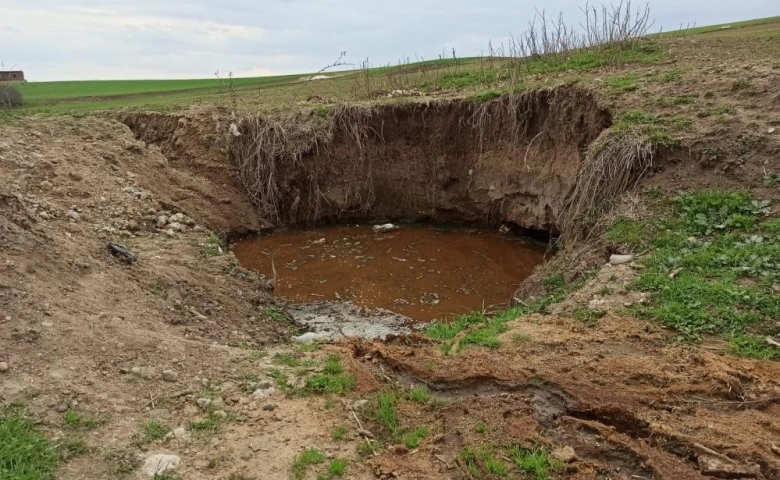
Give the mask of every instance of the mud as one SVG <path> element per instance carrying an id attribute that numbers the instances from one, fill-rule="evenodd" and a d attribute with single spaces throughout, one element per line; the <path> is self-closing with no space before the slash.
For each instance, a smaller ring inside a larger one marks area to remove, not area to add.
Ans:
<path id="1" fill-rule="evenodd" d="M 417 320 L 430 321 L 485 308 L 493 309 L 507 306 L 513 292 L 544 258 L 545 248 L 540 244 L 487 231 L 405 225 L 398 230 L 385 233 L 374 233 L 371 227 L 351 226 L 284 232 L 238 242 L 231 249 L 244 267 L 256 270 L 268 278 L 276 277 L 275 294 L 293 303 L 308 303 L 314 301 L 349 301 L 361 307 L 386 309 Z"/>
<path id="2" fill-rule="evenodd" d="M 329 342 L 351 337 L 367 339 L 379 339 L 384 340 L 391 336 L 405 335 L 421 329 L 424 325 L 409 318 L 384 309 L 366 309 L 347 302 L 317 302 L 288 305 L 285 309 L 292 317 L 295 324 L 308 331 L 295 339 L 300 343 L 316 342 Z"/>

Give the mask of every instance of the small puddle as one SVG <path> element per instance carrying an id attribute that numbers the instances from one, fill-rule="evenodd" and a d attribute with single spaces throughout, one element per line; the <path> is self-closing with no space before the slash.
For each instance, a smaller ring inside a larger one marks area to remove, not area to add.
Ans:
<path id="1" fill-rule="evenodd" d="M 521 238 L 502 236 L 494 232 L 419 226 L 401 226 L 398 230 L 376 234 L 370 226 L 339 226 L 319 229 L 291 231 L 240 241 L 233 246 L 233 251 L 242 265 L 272 278 L 276 269 L 276 295 L 296 305 L 290 311 L 298 321 L 315 315 L 321 324 L 323 315 L 337 317 L 343 314 L 334 303 L 349 303 L 361 309 L 379 309 L 391 316 L 398 314 L 417 321 L 430 321 L 485 308 L 498 308 L 505 306 L 518 286 L 544 258 L 545 246 Z M 376 320 L 379 316 L 374 311 L 367 313 L 367 318 Z M 404 323 L 394 317 L 392 324 Z"/>

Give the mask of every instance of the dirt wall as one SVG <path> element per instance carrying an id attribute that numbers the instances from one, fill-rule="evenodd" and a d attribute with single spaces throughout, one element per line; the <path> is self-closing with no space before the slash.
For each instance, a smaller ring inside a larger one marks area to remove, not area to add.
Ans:
<path id="1" fill-rule="evenodd" d="M 260 117 L 236 121 L 228 118 L 190 118 L 182 116 L 132 114 L 121 119 L 142 141 L 158 144 L 172 162 L 186 162 L 232 192 L 245 187 L 256 205 L 261 227 L 298 226 L 353 220 L 407 220 L 473 223 L 492 226 L 507 222 L 532 230 L 555 231 L 565 200 L 571 192 L 586 148 L 611 122 L 611 116 L 587 90 L 570 85 L 498 98 L 484 103 L 461 99 L 422 103 L 339 108 L 326 120 L 325 135 L 311 130 L 309 144 L 301 150 L 284 129 L 299 128 L 306 118 L 282 121 Z M 233 163 L 227 159 L 225 141 L 232 141 Z M 235 122 L 241 135 L 232 137 L 228 132 L 231 121 Z M 244 205 L 236 214 L 250 216 Z M 248 156 L 247 152 L 264 152 L 268 155 Z"/>

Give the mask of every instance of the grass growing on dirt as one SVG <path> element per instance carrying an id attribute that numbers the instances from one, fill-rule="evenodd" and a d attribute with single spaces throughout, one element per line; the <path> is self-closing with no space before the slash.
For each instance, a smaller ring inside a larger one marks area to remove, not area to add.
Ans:
<path id="1" fill-rule="evenodd" d="M 201 250 L 201 253 L 206 256 L 218 256 L 223 254 L 222 243 L 222 239 L 217 235 L 213 233 L 210 233 L 206 240 L 204 245 Z"/>
<path id="2" fill-rule="evenodd" d="M 72 409 L 65 411 L 62 416 L 65 426 L 71 429 L 78 430 L 90 430 L 97 427 L 100 423 L 98 420 L 91 416 Z"/>
<path id="3" fill-rule="evenodd" d="M 702 191 L 682 194 L 656 203 L 654 218 L 640 221 L 624 218 L 618 219 L 606 235 L 606 239 L 638 252 L 651 250 L 639 260 L 645 268 L 641 270 L 635 288 L 653 294 L 649 303 L 632 307 L 637 316 L 658 321 L 679 331 L 681 340 L 698 340 L 703 333 L 718 334 L 730 340 L 734 353 L 763 358 L 780 358 L 780 350 L 760 345 L 757 335 L 774 335 L 778 329 L 773 323 L 780 315 L 780 297 L 775 290 L 780 276 L 780 220 L 763 220 L 769 212 L 769 202 L 755 200 L 746 192 Z"/>
<path id="4" fill-rule="evenodd" d="M 425 404 L 429 402 L 431 398 L 430 392 L 427 387 L 416 387 L 410 390 L 407 395 L 407 399 L 421 404 Z"/>
<path id="5" fill-rule="evenodd" d="M 144 436 L 147 442 L 152 442 L 157 441 L 163 439 L 171 431 L 170 427 L 163 423 L 158 420 L 152 419 L 147 422 L 144 426 Z"/>
<path id="6" fill-rule="evenodd" d="M 505 310 L 492 313 L 480 312 L 473 312 L 459 316 L 449 322 L 437 321 L 432 323 L 425 331 L 428 337 L 443 341 L 442 348 L 448 354 L 454 347 L 456 351 L 469 346 L 478 346 L 496 349 L 502 346 L 498 336 L 508 330 L 507 323 L 524 315 L 536 313 L 542 314 L 546 313 L 549 306 L 565 298 L 568 288 L 564 281 L 556 275 L 547 282 L 552 293 L 527 303 Z"/>
<path id="7" fill-rule="evenodd" d="M 411 429 L 405 429 L 401 427 L 396 408 L 397 402 L 403 398 L 399 394 L 393 391 L 385 391 L 380 393 L 367 404 L 363 411 L 363 416 L 377 424 L 383 436 L 389 440 L 396 443 L 402 443 L 409 449 L 413 449 L 419 447 L 421 441 L 429 435 L 429 430 L 424 427 L 418 427 Z"/>
<path id="8" fill-rule="evenodd" d="M 327 359 L 321 373 L 316 374 L 308 379 L 306 383 L 305 390 L 313 393 L 323 393 L 344 394 L 352 390 L 357 385 L 357 380 L 354 375 L 344 373 L 344 368 L 339 355 L 330 355 Z"/>
<path id="9" fill-rule="evenodd" d="M 34 423 L 19 410 L 9 408 L 0 411 L 0 478 L 7 480 L 44 480 L 53 479 L 58 465 L 59 457 L 51 442 L 35 427 Z"/>
<path id="10" fill-rule="evenodd" d="M 318 449 L 309 449 L 298 455 L 294 460 L 291 469 L 293 478 L 297 480 L 302 480 L 306 475 L 308 468 L 313 465 L 320 464 L 325 462 L 325 456 Z"/>
<path id="11" fill-rule="evenodd" d="M 526 449 L 515 446 L 509 449 L 510 457 L 517 468 L 521 472 L 531 476 L 536 480 L 547 480 L 551 474 L 562 469 L 560 462 L 550 458 L 548 452 L 542 448 L 530 449 Z"/>

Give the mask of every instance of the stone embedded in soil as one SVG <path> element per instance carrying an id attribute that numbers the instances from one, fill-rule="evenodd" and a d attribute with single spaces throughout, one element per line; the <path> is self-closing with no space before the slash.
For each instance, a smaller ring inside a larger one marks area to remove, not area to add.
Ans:
<path id="1" fill-rule="evenodd" d="M 575 461 L 577 457 L 575 450 L 570 446 L 564 446 L 556 449 L 551 453 L 552 457 L 558 460 L 563 463 L 571 463 Z"/>
<path id="2" fill-rule="evenodd" d="M 176 455 L 164 454 L 155 454 L 147 457 L 142 468 L 142 472 L 149 477 L 153 478 L 174 470 L 178 467 L 181 461 L 180 457 Z"/>
<path id="3" fill-rule="evenodd" d="M 634 259 L 634 255 L 619 255 L 615 254 L 610 256 L 609 263 L 613 265 L 620 265 L 632 262 Z"/>
<path id="4" fill-rule="evenodd" d="M 178 378 L 178 374 L 176 371 L 172 370 L 166 370 L 162 372 L 162 379 L 168 382 L 176 382 Z"/>
<path id="5" fill-rule="evenodd" d="M 196 403 L 200 408 L 205 410 L 206 409 L 212 404 L 212 400 L 208 398 L 199 398 L 196 402 Z"/>
<path id="6" fill-rule="evenodd" d="M 228 415 L 227 414 L 224 410 L 218 410 L 213 413 L 213 415 L 216 417 L 223 419 L 227 418 Z"/>
<path id="7" fill-rule="evenodd" d="M 254 389 L 257 390 L 266 390 L 273 387 L 273 384 L 268 380 L 262 380 L 258 382 L 255 385 Z"/>
<path id="8" fill-rule="evenodd" d="M 3 373 L 8 371 L 9 369 L 9 364 L 6 362 L 0 362 L 0 373 Z"/>
<path id="9" fill-rule="evenodd" d="M 761 471 L 759 465 L 743 465 L 735 463 L 731 463 L 725 460 L 712 455 L 704 454 L 700 454 L 697 459 L 699 468 L 702 474 L 716 478 L 727 479 L 752 478 L 758 478 Z"/>
<path id="10" fill-rule="evenodd" d="M 272 411 L 276 409 L 276 404 L 272 402 L 267 402 L 262 407 L 264 411 Z"/>
<path id="11" fill-rule="evenodd" d="M 275 392 L 275 388 L 271 387 L 270 388 L 266 388 L 264 389 L 260 388 L 254 391 L 252 395 L 255 397 L 262 398 L 266 398 L 272 396 Z"/>

